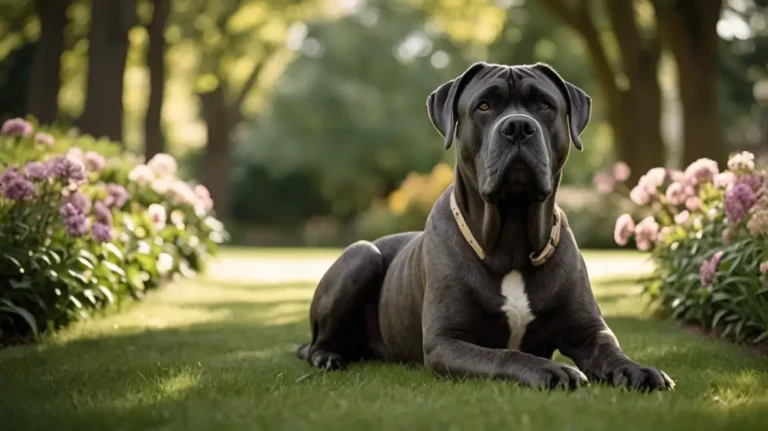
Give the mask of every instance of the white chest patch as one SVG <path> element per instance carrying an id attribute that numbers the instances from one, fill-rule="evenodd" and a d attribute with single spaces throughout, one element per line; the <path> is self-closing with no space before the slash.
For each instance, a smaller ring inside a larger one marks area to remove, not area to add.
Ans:
<path id="1" fill-rule="evenodd" d="M 503 278 L 501 285 L 501 293 L 507 299 L 501 309 L 506 314 L 510 330 L 510 337 L 508 343 L 508 349 L 519 349 L 528 324 L 534 319 L 525 290 L 525 284 L 521 273 L 517 271 L 512 271 Z"/>

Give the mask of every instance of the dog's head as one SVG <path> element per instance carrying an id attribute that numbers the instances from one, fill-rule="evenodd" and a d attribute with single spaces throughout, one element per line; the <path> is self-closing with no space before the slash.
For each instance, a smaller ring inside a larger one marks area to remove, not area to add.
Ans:
<path id="1" fill-rule="evenodd" d="M 550 67 L 542 63 L 513 67 L 480 62 L 473 64 L 460 76 L 443 84 L 428 96 L 427 100 L 428 114 L 433 124 L 445 139 L 446 150 L 456 141 L 459 169 L 465 179 L 473 184 L 487 203 L 494 205 L 505 199 L 518 199 L 524 196 L 535 202 L 543 202 L 552 196 L 568 156 L 571 142 L 578 150 L 582 149 L 580 135 L 590 121 L 591 99 L 584 91 L 563 79 Z"/>

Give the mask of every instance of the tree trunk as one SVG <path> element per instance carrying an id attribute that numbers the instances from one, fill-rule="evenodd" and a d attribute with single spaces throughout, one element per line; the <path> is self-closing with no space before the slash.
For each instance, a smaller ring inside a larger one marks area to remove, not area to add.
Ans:
<path id="1" fill-rule="evenodd" d="M 676 0 L 665 10 L 664 31 L 677 64 L 679 89 L 683 113 L 683 163 L 687 165 L 696 160 L 704 157 L 713 159 L 722 165 L 727 161 L 727 154 L 719 116 L 718 41 L 716 26 L 720 14 L 721 0 L 700 1 L 684 0 Z"/>
<path id="2" fill-rule="evenodd" d="M 123 141 L 123 99 L 124 75 L 129 45 L 128 32 L 136 21 L 136 9 L 135 0 L 93 0 L 91 25 L 89 33 L 89 49 L 88 72 L 85 108 L 80 124 L 83 132 L 121 142 Z"/>
<path id="3" fill-rule="evenodd" d="M 165 139 L 162 128 L 162 110 L 164 98 L 165 82 L 165 57 L 166 43 L 164 35 L 165 26 L 170 12 L 170 0 L 155 0 L 152 21 L 147 27 L 149 40 L 148 45 L 147 62 L 150 79 L 150 86 L 148 106 L 145 119 L 145 157 L 148 161 L 154 154 L 165 152 Z"/>
<path id="4" fill-rule="evenodd" d="M 28 87 L 27 106 L 27 112 L 33 115 L 43 124 L 50 124 L 54 122 L 58 114 L 58 96 L 61 85 L 61 57 L 64 50 L 64 33 L 68 20 L 66 15 L 70 0 L 36 0 L 35 5 L 41 28 L 40 38 L 36 49 Z"/>
<path id="5" fill-rule="evenodd" d="M 227 220 L 231 214 L 232 203 L 231 176 L 232 167 L 231 148 L 231 133 L 237 122 L 237 118 L 227 104 L 223 88 L 220 86 L 210 93 L 199 94 L 202 107 L 202 117 L 207 127 L 207 136 L 202 171 L 203 182 L 209 190 L 214 201 L 217 215 L 221 219 Z"/>

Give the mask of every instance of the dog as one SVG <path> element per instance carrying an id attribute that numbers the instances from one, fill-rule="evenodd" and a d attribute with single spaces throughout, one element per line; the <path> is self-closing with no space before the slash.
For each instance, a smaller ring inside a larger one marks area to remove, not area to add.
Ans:
<path id="1" fill-rule="evenodd" d="M 297 356 L 322 370 L 339 370 L 356 361 L 375 360 L 422 365 L 433 375 L 451 378 L 480 378 L 513 381 L 527 387 L 576 389 L 595 381 L 642 391 L 671 390 L 675 382 L 663 371 L 636 362 L 623 352 L 616 337 L 605 322 L 593 294 L 584 261 L 562 210 L 554 202 L 571 146 L 582 151 L 581 135 L 590 120 L 592 100 L 583 90 L 564 79 L 546 63 L 510 66 L 480 62 L 473 64 L 459 76 L 439 86 L 427 98 L 427 116 L 443 138 L 446 151 L 454 144 L 456 160 L 454 181 L 435 202 L 422 231 L 398 233 L 349 245 L 319 281 L 309 309 L 311 342 L 298 347 Z M 551 360 L 556 349 L 574 361 L 575 367 Z"/>

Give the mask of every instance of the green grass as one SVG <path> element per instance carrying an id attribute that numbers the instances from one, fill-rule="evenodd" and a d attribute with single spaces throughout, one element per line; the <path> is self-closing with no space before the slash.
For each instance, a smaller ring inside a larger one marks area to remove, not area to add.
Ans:
<path id="1" fill-rule="evenodd" d="M 621 280 L 595 280 L 594 287 L 608 321 L 627 352 L 637 360 L 663 368 L 678 382 L 673 393 L 640 394 L 596 386 L 572 394 L 537 392 L 504 382 L 474 381 L 453 382 L 430 377 L 420 368 L 374 363 L 358 365 L 343 373 L 315 372 L 294 356 L 294 344 L 308 340 L 307 315 L 313 284 L 260 284 L 252 278 L 267 261 L 244 261 L 248 257 L 263 259 L 274 255 L 261 251 L 255 253 L 239 250 L 226 256 L 246 262 L 241 280 L 217 279 L 215 265 L 211 276 L 173 285 L 150 296 L 148 300 L 105 318 L 81 323 L 38 344 L 0 350 L 0 428 L 7 430 L 46 429 L 64 430 L 161 429 L 181 430 L 216 429 L 356 430 L 361 429 L 452 429 L 589 430 L 727 430 L 765 429 L 768 416 L 768 360 L 739 348 L 678 329 L 674 323 L 647 319 L 637 295 L 638 287 Z M 303 255 L 282 251 L 283 258 Z M 604 254 L 589 257 L 609 258 Z"/>

